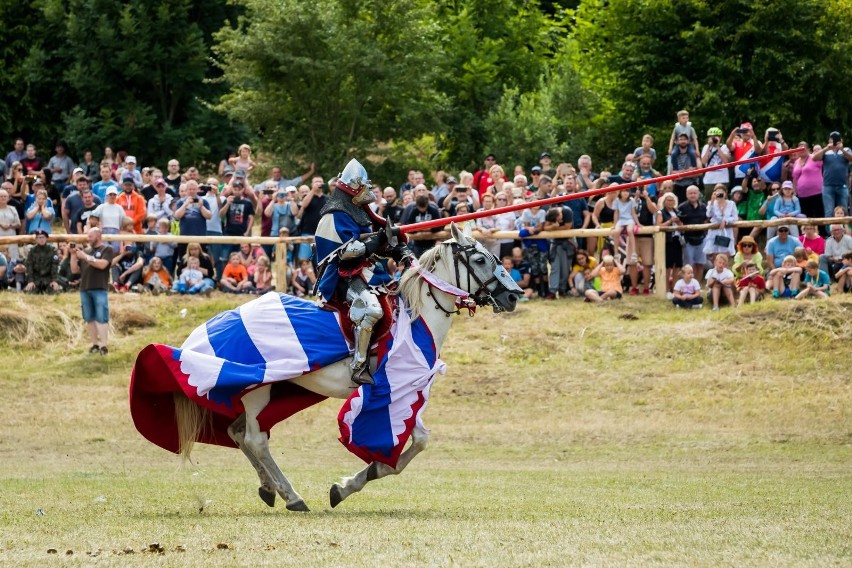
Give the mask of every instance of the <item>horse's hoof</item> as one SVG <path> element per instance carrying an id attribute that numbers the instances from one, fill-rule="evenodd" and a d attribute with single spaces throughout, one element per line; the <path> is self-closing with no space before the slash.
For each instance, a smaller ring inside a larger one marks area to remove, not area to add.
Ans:
<path id="1" fill-rule="evenodd" d="M 276 493 L 268 490 L 261 486 L 258 490 L 258 494 L 262 501 L 270 507 L 274 507 L 276 498 Z"/>
<path id="2" fill-rule="evenodd" d="M 305 500 L 300 500 L 290 503 L 286 504 L 286 509 L 291 511 L 302 512 L 309 512 L 310 510 L 304 501 Z"/>
<path id="3" fill-rule="evenodd" d="M 343 497 L 341 493 L 340 487 L 336 484 L 331 486 L 329 494 L 330 502 L 331 507 L 334 508 L 343 501 Z"/>

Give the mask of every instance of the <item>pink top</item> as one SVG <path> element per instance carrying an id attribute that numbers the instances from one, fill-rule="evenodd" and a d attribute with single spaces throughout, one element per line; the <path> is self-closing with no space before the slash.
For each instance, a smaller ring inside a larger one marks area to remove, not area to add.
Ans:
<path id="1" fill-rule="evenodd" d="M 806 235 L 803 234 L 798 237 L 803 247 L 811 249 L 814 253 L 820 255 L 824 254 L 825 250 L 825 241 L 822 237 L 818 235 L 814 240 L 807 239 Z"/>
<path id="2" fill-rule="evenodd" d="M 796 185 L 796 193 L 799 198 L 821 195 L 823 186 L 822 165 L 822 161 L 814 161 L 809 155 L 804 165 L 800 167 L 798 159 L 794 161 L 793 170 L 793 180 Z"/>

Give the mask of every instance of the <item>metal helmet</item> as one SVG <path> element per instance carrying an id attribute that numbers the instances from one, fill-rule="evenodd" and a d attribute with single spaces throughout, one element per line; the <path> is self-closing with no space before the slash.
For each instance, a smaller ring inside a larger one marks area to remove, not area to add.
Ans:
<path id="1" fill-rule="evenodd" d="M 356 205 L 364 205 L 373 202 L 376 198 L 372 190 L 372 184 L 363 165 L 355 159 L 352 159 L 338 176 L 336 188 L 351 196 L 352 202 Z"/>
<path id="2" fill-rule="evenodd" d="M 707 132 L 707 136 L 721 136 L 723 133 L 721 129 L 722 128 L 714 127 L 710 127 Z"/>

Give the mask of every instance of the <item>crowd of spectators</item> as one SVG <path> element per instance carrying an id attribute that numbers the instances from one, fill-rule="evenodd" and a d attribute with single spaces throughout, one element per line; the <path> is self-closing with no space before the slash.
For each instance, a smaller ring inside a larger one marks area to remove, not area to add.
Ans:
<path id="1" fill-rule="evenodd" d="M 475 172 L 434 172 L 431 184 L 421 171 L 411 170 L 404 184 L 385 187 L 373 207 L 378 214 L 403 225 L 545 199 L 642 179 L 649 181 L 643 186 L 553 205 L 537 205 L 472 221 L 486 247 L 497 256 L 525 291 L 523 300 L 577 297 L 596 304 L 630 295 L 648 295 L 654 286 L 665 286 L 668 298 L 678 307 L 701 307 L 706 297 L 715 309 L 725 303 L 736 305 L 770 296 L 780 298 L 822 297 L 852 288 L 852 233 L 841 223 L 825 226 L 791 224 L 746 230 L 730 226 L 737 220 L 839 217 L 848 215 L 851 154 L 838 132 L 831 132 L 825 145 L 798 142 L 799 151 L 791 156 L 773 156 L 788 147 L 779 129 L 766 128 L 761 142 L 749 122 L 733 128 L 724 142 L 721 128 L 710 127 L 703 145 L 685 110 L 679 113 L 664 157 L 657 153 L 652 136 L 646 135 L 618 169 L 595 171 L 590 155 L 579 156 L 576 163 L 555 163 L 546 151 L 532 167 L 500 165 L 492 153 Z M 312 294 L 316 261 L 309 244 L 293 245 L 284 259 L 276 259 L 273 246 L 111 242 L 109 234 L 176 234 L 194 236 L 279 236 L 314 235 L 329 188 L 313 168 L 290 180 L 276 166 L 265 181 L 258 178 L 248 144 L 221 161 L 216 175 L 202 179 L 197 167 L 182 168 L 177 160 L 169 160 L 165 173 L 155 166 L 139 167 L 134 156 L 106 148 L 98 162 L 88 150 L 76 164 L 61 140 L 48 162 L 42 162 L 33 146 L 18 138 L 0 169 L 0 235 L 65 233 L 78 234 L 97 226 L 112 249 L 111 290 L 179 294 L 262 293 L 273 288 L 272 262 L 288 262 L 287 282 L 275 283 L 278 289 L 302 296 Z M 54 246 L 37 240 L 34 246 L 0 248 L 0 285 L 23 291 L 52 292 L 78 287 L 79 275 L 72 272 L 67 242 Z M 654 239 L 639 229 L 653 224 L 677 229 L 666 233 L 666 273 L 653 274 Z M 652 181 L 665 173 L 683 172 L 759 155 L 760 162 L 664 182 Z M 529 240 L 540 232 L 573 228 L 608 228 L 605 236 Z M 422 233 L 408 245 L 418 255 L 435 245 L 437 228 Z M 702 231 L 689 230 L 687 226 L 709 223 L 717 227 Z M 518 230 L 519 239 L 491 235 Z"/>

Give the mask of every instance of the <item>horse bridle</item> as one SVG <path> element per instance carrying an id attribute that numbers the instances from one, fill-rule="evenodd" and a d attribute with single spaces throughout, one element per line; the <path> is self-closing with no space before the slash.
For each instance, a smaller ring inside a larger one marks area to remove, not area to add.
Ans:
<path id="1" fill-rule="evenodd" d="M 430 293 L 437 307 L 448 317 L 453 314 L 458 314 L 462 308 L 468 309 L 469 315 L 473 316 L 477 306 L 481 307 L 494 304 L 495 300 L 492 296 L 488 286 L 493 282 L 500 282 L 495 275 L 484 281 L 478 277 L 470 263 L 469 259 L 474 252 L 479 252 L 475 243 L 464 245 L 455 242 L 446 243 L 451 249 L 455 274 L 455 289 L 471 290 L 471 285 L 473 281 L 479 286 L 475 292 L 467 292 L 469 296 L 463 297 L 451 292 L 457 297 L 454 309 L 448 310 L 442 306 L 435 295 Z M 461 288 L 460 263 L 467 268 L 467 288 Z M 436 287 L 431 283 L 429 283 L 430 289 Z M 435 258 L 440 260 L 440 252 Z"/>

